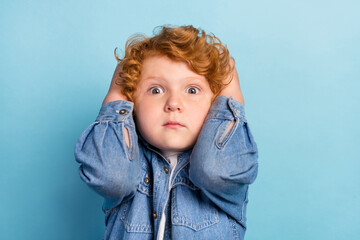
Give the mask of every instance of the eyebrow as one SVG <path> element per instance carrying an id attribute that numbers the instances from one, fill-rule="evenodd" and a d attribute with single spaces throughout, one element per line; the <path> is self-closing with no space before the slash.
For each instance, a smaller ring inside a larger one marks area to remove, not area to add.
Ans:
<path id="1" fill-rule="evenodd" d="M 161 79 L 159 80 L 166 80 L 162 77 L 158 76 L 150 76 L 142 80 L 151 80 L 152 79 L 157 80 Z"/>

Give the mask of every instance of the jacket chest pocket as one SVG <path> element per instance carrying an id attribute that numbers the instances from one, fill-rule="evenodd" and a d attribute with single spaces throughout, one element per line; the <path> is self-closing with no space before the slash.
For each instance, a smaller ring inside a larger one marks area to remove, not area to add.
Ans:
<path id="1" fill-rule="evenodd" d="M 126 231 L 130 233 L 153 233 L 153 222 L 151 208 L 152 210 L 151 197 L 152 193 L 151 189 L 152 183 L 151 185 L 152 178 L 151 180 L 146 172 L 142 174 L 143 178 L 138 186 L 138 190 L 133 198 L 123 204 L 121 211 L 121 217 L 120 217 L 124 224 Z"/>
<path id="2" fill-rule="evenodd" d="M 219 222 L 219 216 L 217 207 L 199 190 L 191 189 L 184 185 L 178 185 L 173 191 L 171 206 L 172 216 L 172 225 L 178 225 L 185 226 L 194 230 L 195 231 L 199 231 L 203 229 L 211 226 Z"/>

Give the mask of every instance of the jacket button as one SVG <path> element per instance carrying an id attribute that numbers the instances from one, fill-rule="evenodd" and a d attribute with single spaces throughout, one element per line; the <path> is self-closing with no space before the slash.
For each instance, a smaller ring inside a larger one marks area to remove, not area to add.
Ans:
<path id="1" fill-rule="evenodd" d="M 156 219 L 158 215 L 156 211 L 154 211 L 153 216 L 155 219 Z"/>
<path id="2" fill-rule="evenodd" d="M 169 171 L 170 170 L 166 167 L 164 167 L 164 170 L 167 175 Z"/>
<path id="3" fill-rule="evenodd" d="M 144 180 L 145 184 L 147 184 L 148 186 L 149 182 L 149 178 L 147 176 Z"/>
<path id="4" fill-rule="evenodd" d="M 119 114 L 123 115 L 126 114 L 127 110 L 126 112 L 126 109 L 121 109 L 119 112 Z"/>

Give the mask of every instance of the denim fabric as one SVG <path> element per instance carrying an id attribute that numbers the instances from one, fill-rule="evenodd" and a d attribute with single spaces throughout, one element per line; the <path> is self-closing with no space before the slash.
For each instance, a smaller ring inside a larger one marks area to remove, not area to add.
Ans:
<path id="1" fill-rule="evenodd" d="M 116 101 L 105 103 L 102 107 L 96 121 L 84 131 L 75 146 L 75 158 L 81 164 L 79 170 L 81 178 L 94 190 L 104 197 L 104 206 L 106 230 L 104 239 L 156 239 L 162 211 L 165 207 L 166 221 L 164 239 L 244 239 L 246 227 L 246 207 L 248 200 L 248 186 L 256 179 L 258 167 L 258 155 L 257 146 L 251 133 L 245 115 L 243 104 L 231 98 L 219 95 L 212 105 L 194 148 L 179 155 L 178 162 L 171 180 L 169 171 L 165 171 L 164 167 L 170 168 L 169 162 L 161 155 L 159 151 L 144 141 L 137 133 L 132 115 L 133 103 L 126 101 Z M 129 148 L 124 141 L 124 132 L 126 128 L 129 132 L 130 142 Z M 225 135 L 227 128 L 235 120 L 234 127 Z"/>

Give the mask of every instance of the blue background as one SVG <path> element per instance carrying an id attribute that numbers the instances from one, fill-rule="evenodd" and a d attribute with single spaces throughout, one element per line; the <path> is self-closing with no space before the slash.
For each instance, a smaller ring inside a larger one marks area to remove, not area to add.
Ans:
<path id="1" fill-rule="evenodd" d="M 79 178 L 73 152 L 75 142 L 85 128 L 94 121 L 108 88 L 116 63 L 112 53 L 115 47 L 123 48 L 128 37 L 137 32 L 151 35 L 154 27 L 165 24 L 192 24 L 216 35 L 227 45 L 236 61 L 246 105 L 246 114 L 259 149 L 259 174 L 249 193 L 247 240 L 268 239 L 358 239 L 360 232 L 360 156 L 359 151 L 360 91 L 360 2 L 356 0 L 252 1 L 185 0 L 181 1 L 80 1 L 2 0 L 0 10 L 0 137 L 0 239 L 101 239 L 104 231 L 104 219 L 101 209 L 102 199 L 88 188 Z"/>

